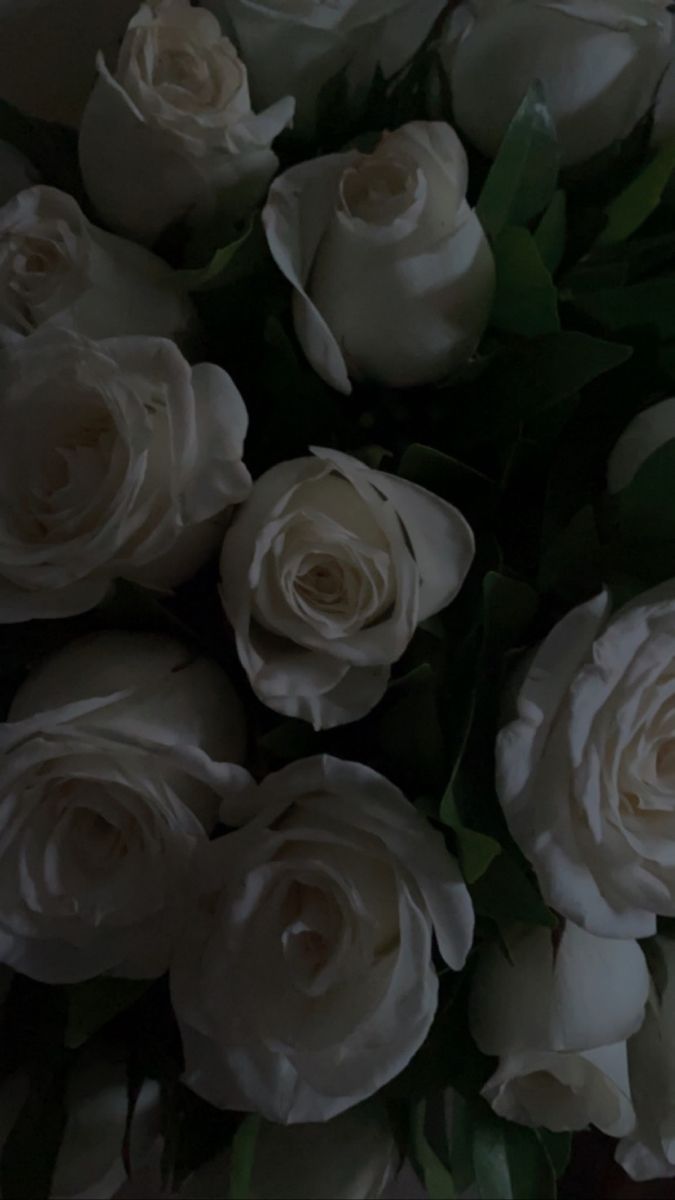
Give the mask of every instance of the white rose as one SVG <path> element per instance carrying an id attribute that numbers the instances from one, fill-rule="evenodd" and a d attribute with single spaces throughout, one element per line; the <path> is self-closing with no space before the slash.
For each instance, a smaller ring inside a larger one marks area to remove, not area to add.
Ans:
<path id="1" fill-rule="evenodd" d="M 80 132 L 80 163 L 87 192 L 107 225 L 143 240 L 154 240 L 168 225 L 185 216 L 203 218 L 217 209 L 220 218 L 235 220 L 245 215 L 263 197 L 279 163 L 270 144 L 292 119 L 294 103 L 289 96 L 257 115 L 251 110 L 246 70 L 228 39 L 223 37 L 217 20 L 203 8 L 191 8 L 188 0 L 158 0 L 153 7 L 144 3 L 129 25 L 113 75 L 100 55 L 98 61 L 99 78 L 84 114 Z"/>
<path id="2" fill-rule="evenodd" d="M 123 1063 L 107 1062 L 86 1055 L 78 1059 L 69 1076 L 66 1090 L 67 1122 L 56 1162 L 50 1193 L 51 1200 L 109 1200 L 127 1180 L 122 1154 L 128 1105 L 126 1068 Z M 160 1131 L 160 1088 L 157 1082 L 146 1080 L 139 1093 L 135 1109 L 130 1148 L 132 1164 L 140 1164 L 149 1156 Z M 29 1093 L 29 1081 L 24 1072 L 10 1077 L 0 1084 L 0 1147 L 4 1144 Z"/>
<path id="3" fill-rule="evenodd" d="M 0 861 L 0 959 L 33 978 L 53 983 L 75 982 L 109 970 L 131 977 L 152 978 L 166 970 L 192 852 L 216 824 L 219 796 L 231 772 L 224 760 L 239 761 L 244 747 L 241 709 L 224 674 L 215 666 L 169 638 L 113 633 L 85 638 L 66 647 L 34 673 L 17 693 L 6 724 L 0 725 Z"/>
<path id="4" fill-rule="evenodd" d="M 6 0 L 0 0 L 0 96 L 24 111 L 44 120 L 77 125 L 96 76 L 95 59 L 98 49 L 114 49 L 137 5 L 138 0 Z"/>
<path id="5" fill-rule="evenodd" d="M 628 1077 L 626 1039 L 636 1032 L 643 1020 L 650 983 L 645 957 L 636 941 L 598 938 L 567 922 L 556 947 L 550 931 L 527 927 L 509 941 L 509 959 L 500 945 L 492 944 L 481 951 L 468 1004 L 472 1032 L 483 1053 L 500 1056 L 498 1069 L 485 1086 L 482 1093 L 500 1116 L 531 1126 L 544 1126 L 555 1131 L 584 1129 L 589 1123 L 614 1136 L 626 1135 L 635 1124 Z"/>
<path id="6" fill-rule="evenodd" d="M 668 442 L 675 439 L 675 398 L 670 398 L 647 408 L 636 416 L 627 427 L 617 442 L 609 459 L 607 471 L 608 490 L 612 493 L 619 492 L 630 484 L 637 473 L 651 455 Z"/>
<path id="7" fill-rule="evenodd" d="M 18 193 L 38 182 L 38 173 L 26 157 L 22 154 L 12 145 L 4 141 L 0 141 L 0 205 L 4 204 Z"/>
<path id="8" fill-rule="evenodd" d="M 73 198 L 54 188 L 37 186 L 21 192 L 0 209 L 0 345 L 26 335 L 45 324 L 56 325 L 95 339 L 128 335 L 149 335 L 179 338 L 187 330 L 194 313 L 170 266 L 146 249 L 96 228 L 88 221 Z"/>
<path id="9" fill-rule="evenodd" d="M 642 1029 L 630 1040 L 628 1051 L 630 1079 L 637 1118 L 637 1127 L 617 1148 L 616 1159 L 633 1180 L 641 1181 L 675 1176 L 675 944 L 667 938 L 660 938 L 657 944 L 666 970 L 665 987 L 659 999 L 653 988 Z"/>
<path id="10" fill-rule="evenodd" d="M 673 729 L 675 718 L 675 582 L 671 581 L 637 598 L 610 618 L 608 594 L 603 593 L 572 611 L 554 629 L 536 653 L 517 698 L 517 716 L 499 735 L 497 746 L 497 788 L 511 832 L 531 860 L 548 903 L 592 932 L 610 937 L 648 937 L 656 931 L 656 914 L 675 915 L 675 869 L 670 848 L 675 840 Z"/>
<path id="11" fill-rule="evenodd" d="M 494 262 L 480 222 L 466 200 L 468 168 L 465 152 L 451 127 L 439 122 L 413 122 L 392 133 L 385 133 L 372 155 L 354 151 L 322 157 L 291 168 L 273 183 L 263 215 L 268 243 L 276 263 L 294 289 L 294 326 L 306 356 L 320 377 L 343 394 L 351 391 L 350 379 L 370 379 L 396 388 L 434 382 L 468 359 L 478 344 L 490 314 L 494 292 Z"/>
<path id="12" fill-rule="evenodd" d="M 9 622 L 79 613 L 99 603 L 116 576 L 163 589 L 189 578 L 217 547 L 230 506 L 245 499 L 251 480 L 241 458 L 248 419 L 244 405 L 228 374 L 207 363 L 191 368 L 173 343 L 164 339 L 131 337 L 94 342 L 61 330 L 48 329 L 23 340 L 5 352 L 0 363 L 0 420 L 13 434 L 0 442 L 0 621 Z"/>
<path id="13" fill-rule="evenodd" d="M 447 60 L 453 100 L 453 111 L 458 127 L 484 154 L 495 157 L 508 125 L 535 79 L 543 84 L 546 101 L 556 126 L 564 165 L 573 165 L 587 160 L 628 135 L 650 106 L 667 63 L 671 21 L 665 0 L 464 0 L 451 16 L 447 49 Z"/>
<path id="14" fill-rule="evenodd" d="M 456 508 L 414 484 L 370 468 L 339 451 L 313 448 L 313 456 L 276 465 L 259 479 L 226 536 L 221 557 L 221 594 L 225 610 L 235 632 L 240 660 L 258 697 L 274 710 L 311 721 L 318 730 L 361 718 L 377 704 L 386 691 L 391 665 L 403 655 L 419 622 L 447 607 L 459 591 L 474 557 L 474 541 L 470 528 Z"/>
<path id="15" fill-rule="evenodd" d="M 321 88 L 347 68 L 349 82 L 355 92 L 363 94 L 374 77 L 378 63 L 387 77 L 401 68 L 418 50 L 444 6 L 446 0 L 331 0 L 330 4 L 321 0 L 206 0 L 206 5 L 220 18 L 224 28 L 233 35 L 249 68 L 254 101 L 260 105 L 267 105 L 290 93 L 297 101 L 296 127 L 304 136 L 311 136 L 315 126 Z"/>
<path id="16" fill-rule="evenodd" d="M 367 1103 L 322 1124 L 283 1126 L 263 1121 L 258 1129 L 255 1144 L 250 1200 L 378 1200 L 395 1173 L 398 1163 L 398 1152 L 384 1109 L 377 1104 Z M 230 1171 L 230 1155 L 226 1152 L 194 1172 L 179 1193 L 181 1200 L 221 1200 L 225 1194 Z"/>
<path id="17" fill-rule="evenodd" d="M 244 828 L 203 846 L 195 863 L 196 907 L 188 919 L 171 968 L 172 998 L 182 1035 L 186 1067 L 184 1082 L 204 1099 L 220 1107 L 255 1111 L 272 1120 L 290 1124 L 328 1120 L 375 1093 L 404 1068 L 427 1037 L 437 1007 L 438 981 L 431 954 L 434 932 L 441 957 L 454 970 L 462 969 L 473 938 L 473 911 L 468 891 L 442 839 L 387 779 L 358 764 L 321 756 L 295 763 L 264 781 L 253 800 L 260 812 Z M 227 798 L 220 813 L 228 822 Z"/>

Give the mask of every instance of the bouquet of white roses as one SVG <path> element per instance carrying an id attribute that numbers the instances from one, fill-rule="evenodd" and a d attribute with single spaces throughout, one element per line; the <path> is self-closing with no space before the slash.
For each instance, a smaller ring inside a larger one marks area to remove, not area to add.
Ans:
<path id="1" fill-rule="evenodd" d="M 0 530 L 0 1192 L 5 1198 L 112 1197 L 132 1171 L 167 1195 L 253 1198 L 383 1197 L 406 1162 L 432 1199 L 534 1200 L 556 1196 L 577 1132 L 591 1127 L 617 1141 L 616 1160 L 635 1181 L 675 1174 L 675 399 L 675 25 L 658 0 L 119 0 L 0 1 Z"/>

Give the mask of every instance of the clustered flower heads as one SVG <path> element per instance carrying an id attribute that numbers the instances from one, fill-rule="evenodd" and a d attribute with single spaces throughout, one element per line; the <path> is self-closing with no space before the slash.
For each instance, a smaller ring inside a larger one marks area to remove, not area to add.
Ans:
<path id="1" fill-rule="evenodd" d="M 553 1193 L 565 1136 L 592 1126 L 617 1140 L 616 1161 L 637 1181 L 675 1174 L 675 563 L 672 174 L 675 97 L 672 13 L 662 0 L 464 0 L 449 12 L 443 0 L 136 0 L 82 7 L 78 0 L 12 0 L 0 8 L 0 93 L 10 104 L 0 164 L 0 1032 L 8 1049 L 0 1090 L 1 1191 L 106 1200 L 134 1168 L 161 1158 L 174 1194 L 378 1200 L 407 1157 L 427 1183 L 455 1175 L 450 1194 L 488 1197 L 495 1178 L 485 1147 L 503 1143 L 509 1196 L 527 1175 Z M 12 64 L 28 51 L 36 68 L 27 95 Z"/>

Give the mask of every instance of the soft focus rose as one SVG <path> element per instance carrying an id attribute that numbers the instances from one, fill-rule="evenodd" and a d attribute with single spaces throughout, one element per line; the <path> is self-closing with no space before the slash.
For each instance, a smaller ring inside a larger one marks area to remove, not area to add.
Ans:
<path id="1" fill-rule="evenodd" d="M 186 216 L 201 219 L 217 211 L 221 219 L 240 219 L 263 197 L 279 163 L 270 144 L 291 121 L 295 102 L 288 96 L 256 116 L 250 107 L 246 69 L 213 15 L 201 8 L 191 8 L 188 0 L 158 0 L 153 7 L 144 3 L 130 24 L 113 74 L 101 55 L 98 59 L 99 78 L 84 114 L 80 132 L 80 162 L 86 189 L 105 223 L 142 240 L 153 240 L 172 222 Z"/>
<path id="2" fill-rule="evenodd" d="M 95 339 L 128 335 L 151 335 L 179 338 L 191 323 L 192 309 L 169 265 L 147 250 L 97 228 L 87 220 L 73 197 L 51 187 L 37 186 L 22 191 L 0 209 L 0 346 L 27 335 L 45 324 L 57 325 Z"/>
<path id="3" fill-rule="evenodd" d="M 186 1066 L 184 1083 L 218 1107 L 257 1111 L 269 1119 L 289 1124 L 327 1120 L 372 1095 L 403 1069 L 426 1039 L 437 1005 L 438 981 L 432 958 L 433 934 L 442 958 L 454 971 L 462 968 L 472 942 L 473 912 L 468 890 L 442 839 L 387 779 L 358 764 L 326 757 L 303 760 L 266 779 L 250 802 L 260 811 L 244 828 L 202 847 L 193 872 L 198 891 L 171 968 L 172 997 L 182 1034 Z M 220 813 L 228 821 L 227 799 Z"/>
<path id="4" fill-rule="evenodd" d="M 21 191 L 38 182 L 39 175 L 28 159 L 9 143 L 0 140 L 0 205 L 3 205 Z"/>
<path id="5" fill-rule="evenodd" d="M 660 998 L 652 988 L 645 1021 L 640 1031 L 631 1039 L 628 1047 L 630 1079 L 637 1118 L 637 1127 L 617 1148 L 616 1158 L 625 1171 L 636 1181 L 675 1177 L 675 944 L 669 938 L 660 938 L 656 944 L 665 972 L 664 985 Z"/>
<path id="6" fill-rule="evenodd" d="M 573 165 L 593 157 L 619 139 L 625 138 L 649 109 L 667 63 L 671 21 L 665 0 L 466 0 L 454 11 L 449 25 L 447 59 L 455 119 L 460 130 L 486 155 L 495 156 L 508 126 L 533 81 L 540 80 L 557 129 L 564 165 Z"/>
<path id="7" fill-rule="evenodd" d="M 636 940 L 599 939 L 567 922 L 556 947 L 550 931 L 527 927 L 509 940 L 509 958 L 501 946 L 492 943 L 483 950 L 476 969 L 469 1004 L 469 1017 L 474 1037 L 483 1053 L 500 1056 L 498 1069 L 485 1086 L 482 1093 L 500 1116 L 531 1126 L 543 1126 L 554 1131 L 579 1130 L 591 1124 L 616 1137 L 627 1133 L 635 1125 L 628 1076 L 626 1039 L 638 1030 L 643 1020 L 650 983 L 644 956 Z"/>
<path id="8" fill-rule="evenodd" d="M 106 971 L 148 979 L 165 971 L 192 853 L 215 825 L 221 791 L 231 772 L 226 763 L 241 760 L 244 739 L 241 709 L 222 670 L 175 641 L 158 636 L 114 633 L 93 636 L 68 645 L 33 674 L 16 694 L 6 723 L 0 726 L 0 826 L 0 959 L 33 978 L 55 983 L 78 981 Z"/>
<path id="9" fill-rule="evenodd" d="M 490 313 L 494 291 L 494 263 L 482 227 L 466 200 L 468 168 L 465 152 L 451 127 L 440 122 L 414 122 L 384 136 L 371 155 L 352 151 L 315 159 L 291 168 L 273 183 L 263 215 L 270 251 L 294 290 L 295 329 L 308 360 L 325 381 L 343 393 L 351 392 L 350 379 L 370 379 L 396 388 L 436 381 L 469 358 L 478 344 Z"/>
<path id="10" fill-rule="evenodd" d="M 27 112 L 45 120 L 77 125 L 96 76 L 95 58 L 98 50 L 114 52 L 129 20 L 137 7 L 138 0 L 0 0 L 0 96 Z"/>
<path id="11" fill-rule="evenodd" d="M 277 711 L 312 721 L 316 728 L 326 728 L 362 717 L 378 703 L 387 688 L 391 665 L 403 655 L 419 622 L 446 607 L 459 592 L 472 561 L 475 543 L 470 529 L 457 509 L 418 486 L 370 468 L 338 451 L 314 448 L 314 456 L 280 464 L 261 476 L 226 536 L 221 557 L 221 592 L 225 610 L 234 628 L 240 658 L 258 698 Z"/>
<path id="12" fill-rule="evenodd" d="M 249 69 L 254 102 L 259 105 L 267 105 L 290 93 L 297 100 L 296 127 L 304 136 L 311 136 L 315 127 L 322 88 L 345 69 L 354 99 L 363 95 L 372 82 L 378 63 L 387 78 L 401 68 L 418 50 L 444 6 L 446 0 L 332 0 L 331 4 L 320 0 L 206 0 L 206 6 L 218 15 L 225 29 L 233 36 Z"/>
<path id="13" fill-rule="evenodd" d="M 53 1200 L 109 1200 L 125 1182 L 127 1177 L 122 1157 L 122 1150 L 128 1106 L 127 1074 L 125 1064 L 101 1061 L 88 1055 L 78 1060 L 69 1077 L 66 1093 L 68 1117 L 52 1180 L 50 1195 Z M 139 1166 L 147 1158 L 160 1131 L 160 1088 L 157 1082 L 146 1080 L 140 1091 L 135 1109 L 130 1147 L 132 1164 Z M 29 1094 L 28 1078 L 23 1072 L 8 1078 L 0 1086 L 0 1147 L 4 1144 Z"/>
<path id="14" fill-rule="evenodd" d="M 630 484 L 637 473 L 654 452 L 670 441 L 675 440 L 675 398 L 671 398 L 652 406 L 639 413 L 628 426 L 615 445 L 608 463 L 607 474 L 608 489 L 612 493 L 619 492 Z"/>
<path id="15" fill-rule="evenodd" d="M 517 697 L 517 717 L 500 732 L 497 747 L 497 788 L 511 832 L 535 866 L 544 895 L 554 908 L 593 932 L 612 937 L 646 937 L 656 932 L 656 914 L 675 916 L 675 756 L 675 581 L 671 581 L 638 597 L 610 617 L 608 595 L 603 593 L 572 611 L 556 626 L 535 655 Z"/>
<path id="16" fill-rule="evenodd" d="M 0 413 L 3 428 L 13 433 L 0 441 L 0 622 L 75 614 L 97 605 L 117 576 L 156 588 L 168 588 L 189 577 L 217 547 L 231 506 L 245 499 L 251 480 L 241 460 L 247 424 L 245 405 L 227 373 L 207 363 L 191 368 L 173 343 L 165 339 L 130 337 L 93 342 L 65 331 L 49 329 L 24 339 L 5 352 L 0 363 Z"/>
<path id="17" fill-rule="evenodd" d="M 395 1173 L 398 1163 L 398 1152 L 384 1108 L 376 1103 L 367 1103 L 322 1124 L 282 1126 L 262 1121 L 256 1137 L 250 1200 L 378 1200 Z M 230 1155 L 226 1152 L 199 1169 L 185 1183 L 180 1192 L 181 1200 L 221 1200 L 226 1193 L 230 1170 Z"/>

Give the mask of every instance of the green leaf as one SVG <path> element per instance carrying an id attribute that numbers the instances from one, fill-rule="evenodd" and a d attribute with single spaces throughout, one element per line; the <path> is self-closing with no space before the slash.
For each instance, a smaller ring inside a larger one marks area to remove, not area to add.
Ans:
<path id="1" fill-rule="evenodd" d="M 542 555 L 537 583 L 542 593 L 557 592 L 591 592 L 598 589 L 601 583 L 602 559 L 597 522 L 592 505 L 585 505 L 565 526 L 551 544 L 546 546 Z"/>
<path id="2" fill-rule="evenodd" d="M 453 830 L 456 836 L 459 860 L 463 875 L 468 884 L 474 884 L 485 874 L 494 860 L 501 852 L 501 847 L 495 839 L 471 829 L 464 825 L 459 814 L 451 786 L 449 786 L 442 799 L 440 813 L 441 820 Z"/>
<path id="3" fill-rule="evenodd" d="M 616 495 L 613 502 L 620 538 L 632 542 L 666 542 L 675 539 L 675 490 L 672 483 L 675 478 L 675 439 L 671 439 L 655 450 L 641 466 L 628 486 Z"/>
<path id="4" fill-rule="evenodd" d="M 241 1122 L 235 1113 L 215 1108 L 180 1083 L 175 1081 L 163 1087 L 162 1130 L 163 1148 L 161 1166 L 163 1194 L 178 1195 L 186 1179 L 203 1165 L 228 1149 Z M 226 1195 L 227 1167 L 223 1170 L 222 1195 Z M 139 1076 L 135 1081 L 137 1087 L 142 1086 L 143 1076 Z"/>
<path id="5" fill-rule="evenodd" d="M 67 987 L 67 1018 L 65 1043 L 68 1048 L 75 1049 L 84 1044 L 94 1034 L 111 1020 L 132 1006 L 149 988 L 151 980 L 132 980 L 103 976 Z"/>
<path id="6" fill-rule="evenodd" d="M 567 205 L 565 192 L 559 189 L 554 194 L 534 233 L 534 239 L 542 261 L 547 269 L 554 275 L 564 256 L 567 228 Z"/>
<path id="7" fill-rule="evenodd" d="M 420 1168 L 429 1200 L 455 1200 L 456 1194 L 452 1177 L 450 1171 L 445 1167 L 432 1148 L 425 1134 L 425 1125 L 427 1105 L 426 1099 L 414 1105 L 412 1121 L 412 1153 Z"/>
<path id="8" fill-rule="evenodd" d="M 536 592 L 527 584 L 491 570 L 486 576 L 483 583 L 484 623 L 484 656 L 492 658 L 519 644 L 524 637 L 536 614 L 539 602 Z"/>
<path id="9" fill-rule="evenodd" d="M 542 417 L 563 401 L 573 396 L 600 376 L 618 367 L 630 358 L 633 352 L 632 348 L 574 331 L 566 331 L 556 334 L 548 334 L 525 343 L 511 345 L 495 358 L 484 374 L 478 400 L 471 406 L 464 406 L 453 430 L 453 438 L 457 444 L 469 447 L 502 440 L 509 430 L 518 430 L 522 424 L 536 417 Z"/>
<path id="10" fill-rule="evenodd" d="M 666 341 L 675 339 L 675 274 L 663 277 L 651 279 L 625 287 L 604 289 L 594 292 L 575 293 L 573 300 L 575 307 L 589 316 L 603 327 L 613 332 L 618 332 L 652 326 L 660 338 Z"/>
<path id="11" fill-rule="evenodd" d="M 540 1127 L 536 1132 L 545 1149 L 553 1168 L 556 1178 L 560 1179 L 566 1171 L 570 1160 L 572 1149 L 572 1134 L 566 1132 L 556 1133 Z"/>
<path id="12" fill-rule="evenodd" d="M 522 1200 L 513 1189 L 511 1174 L 503 1122 L 486 1115 L 475 1123 L 473 1131 L 473 1160 L 475 1177 L 479 1194 L 485 1200 Z"/>
<path id="13" fill-rule="evenodd" d="M 508 224 L 524 224 L 546 208 L 556 188 L 560 161 L 560 154 L 554 126 L 546 104 L 541 84 L 537 81 L 531 87 L 507 130 L 498 154 L 489 172 L 477 205 L 477 212 L 485 231 L 494 239 Z"/>
<path id="14" fill-rule="evenodd" d="M 479 1194 L 486 1200 L 555 1200 L 556 1192 L 555 1176 L 550 1158 L 536 1131 L 498 1118 L 486 1106 L 477 1117 L 473 1131 L 473 1149 L 474 1165 Z"/>
<path id="15" fill-rule="evenodd" d="M 675 139 L 663 145 L 644 169 L 609 206 L 607 210 L 607 223 L 599 239 L 599 245 L 607 245 L 624 241 L 634 233 L 656 209 L 661 201 L 664 190 L 670 179 L 675 168 Z"/>
<path id="16" fill-rule="evenodd" d="M 503 853 L 493 861 L 486 873 L 472 886 L 471 891 L 476 912 L 492 919 L 501 925 L 515 922 L 552 928 L 557 928 L 557 918 L 545 904 L 534 883 L 530 881 L 524 871 L 510 855 Z"/>
<path id="17" fill-rule="evenodd" d="M 496 484 L 482 473 L 431 447 L 415 443 L 407 447 L 400 461 L 398 473 L 401 477 L 416 483 L 458 507 L 467 520 L 476 522 L 493 517 L 498 501 L 498 490 Z"/>
<path id="18" fill-rule="evenodd" d="M 177 279 L 187 291 L 205 291 L 220 287 L 227 281 L 227 272 L 230 265 L 240 250 L 250 239 L 255 224 L 251 221 L 241 236 L 229 244 L 215 251 L 209 263 L 201 268 L 180 270 L 175 273 Z"/>
<path id="19" fill-rule="evenodd" d="M 491 833 L 501 834 L 504 824 L 494 791 L 493 747 L 496 728 L 496 711 L 503 680 L 505 654 L 525 638 L 538 607 L 538 596 L 528 585 L 489 570 L 482 581 L 482 619 L 480 627 L 471 633 L 454 657 L 451 671 L 443 682 L 444 691 L 449 695 L 446 741 L 451 774 L 440 807 L 440 818 L 455 831 L 459 856 L 467 882 L 475 883 L 489 870 L 501 847 Z"/>
<path id="20" fill-rule="evenodd" d="M 259 738 L 259 745 L 264 751 L 286 763 L 298 758 L 310 756 L 316 752 L 316 735 L 309 724 L 297 719 L 290 718 L 281 722 Z"/>
<path id="21" fill-rule="evenodd" d="M 491 320 L 495 328 L 527 337 L 532 337 L 559 331 L 558 294 L 550 272 L 545 265 L 534 237 L 524 228 L 510 226 L 502 231 L 496 239 L 494 248 L 497 272 L 496 292 Z"/>
<path id="22" fill-rule="evenodd" d="M 475 1179 L 475 1170 L 473 1160 L 473 1135 L 474 1105 L 466 1101 L 456 1090 L 452 1096 L 451 1144 L 450 1167 L 457 1191 L 461 1194 L 471 1187 Z"/>
<path id="23" fill-rule="evenodd" d="M 261 1122 L 261 1118 L 257 1116 L 251 1116 L 244 1119 L 237 1130 L 232 1143 L 231 1152 L 230 1182 L 228 1196 L 230 1200 L 248 1200 L 251 1196 L 251 1188 L 257 1140 Z"/>
<path id="24" fill-rule="evenodd" d="M 675 572 L 675 500 L 672 483 L 675 466 L 675 439 L 671 439 L 654 452 L 642 465 L 629 485 L 616 495 L 606 498 L 603 507 L 603 530 L 606 538 L 604 566 L 606 575 L 619 575 L 619 581 L 634 578 L 642 580 L 646 587 L 671 577 Z"/>
<path id="25" fill-rule="evenodd" d="M 15 1200 L 46 1200 L 51 1194 L 51 1182 L 67 1122 L 67 1114 L 65 1093 L 66 1075 L 64 1067 L 60 1065 L 54 1069 L 46 1068 L 32 1079 L 28 1096 L 18 1113 L 2 1149 L 0 1160 L 0 1190 L 3 1196 Z"/>

